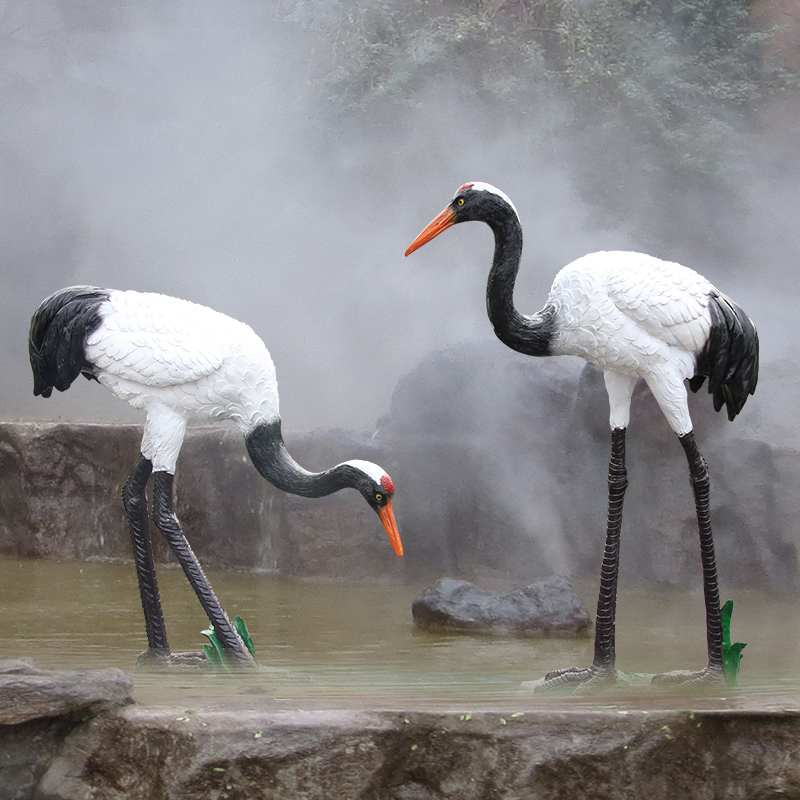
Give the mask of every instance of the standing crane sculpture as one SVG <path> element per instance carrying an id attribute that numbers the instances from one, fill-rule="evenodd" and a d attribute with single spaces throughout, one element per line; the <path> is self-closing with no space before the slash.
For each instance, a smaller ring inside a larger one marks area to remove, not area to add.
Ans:
<path id="1" fill-rule="evenodd" d="M 512 349 L 533 356 L 577 355 L 603 369 L 610 407 L 611 444 L 607 525 L 596 620 L 594 656 L 589 668 L 568 668 L 546 674 L 545 689 L 576 683 L 586 690 L 615 681 L 615 614 L 623 500 L 627 484 L 625 445 L 633 389 L 638 378 L 644 378 L 686 453 L 695 502 L 702 563 L 708 651 L 708 665 L 698 672 L 684 671 L 657 676 L 653 680 L 694 684 L 723 679 L 723 634 L 717 576 L 710 519 L 708 469 L 696 443 L 687 403 L 686 380 L 695 393 L 706 380 L 717 412 L 724 404 L 732 421 L 756 387 L 758 372 L 758 337 L 754 325 L 742 309 L 690 268 L 634 252 L 597 252 L 575 260 L 556 274 L 544 309 L 530 316 L 520 314 L 513 305 L 513 292 L 520 263 L 523 241 L 521 225 L 514 205 L 502 191 L 488 184 L 475 182 L 461 186 L 448 206 L 429 223 L 405 252 L 407 256 L 451 226 L 466 221 L 483 221 L 494 231 L 495 250 L 487 288 L 487 312 L 498 338 Z"/>
<path id="2" fill-rule="evenodd" d="M 267 348 L 249 326 L 206 307 L 164 295 L 78 286 L 58 291 L 43 301 L 31 319 L 29 347 L 35 394 L 50 397 L 53 387 L 64 392 L 80 374 L 97 381 L 146 417 L 140 455 L 123 489 L 123 501 L 130 528 L 148 642 L 145 659 L 165 663 L 182 660 L 171 653 L 161 606 L 149 532 L 146 484 L 153 474 L 153 520 L 178 559 L 227 654 L 239 665 L 253 664 L 252 658 L 224 611 L 182 531 L 173 509 L 172 482 L 187 423 L 232 420 L 243 434 L 248 454 L 261 475 L 280 490 L 307 497 L 322 497 L 348 487 L 357 489 L 378 515 L 398 556 L 402 555 L 402 546 L 392 508 L 393 482 L 381 467 L 367 461 L 349 460 L 319 474 L 302 469 L 287 452 L 282 436 L 275 369 Z"/>

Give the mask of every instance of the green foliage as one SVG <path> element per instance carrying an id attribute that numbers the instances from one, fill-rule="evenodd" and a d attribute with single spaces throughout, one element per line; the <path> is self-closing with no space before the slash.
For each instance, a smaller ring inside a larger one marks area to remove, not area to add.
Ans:
<path id="1" fill-rule="evenodd" d="M 372 111 L 377 104 L 417 105 L 429 83 L 449 82 L 459 93 L 488 100 L 518 97 L 540 89 L 540 82 L 548 78 L 535 37 L 520 35 L 510 36 L 497 21 L 490 2 L 450 2 L 443 0 L 411 0 L 405 3 L 386 0 L 357 0 L 351 3 L 332 0 L 298 0 L 292 18 L 314 31 L 318 38 L 320 58 L 326 66 L 328 91 L 336 104 L 352 111 Z"/>
<path id="2" fill-rule="evenodd" d="M 750 105 L 786 85 L 786 76 L 763 60 L 763 45 L 769 34 L 757 31 L 749 24 L 750 0 L 494 0 L 296 0 L 289 18 L 314 32 L 321 83 L 338 108 L 355 115 L 391 108 L 423 105 L 430 100 L 429 88 L 445 86 L 447 96 L 479 100 L 509 119 L 541 116 L 542 105 L 564 106 L 573 126 L 591 128 L 609 126 L 637 142 L 646 161 L 674 170 L 713 172 L 720 143 L 743 124 Z"/>
<path id="3" fill-rule="evenodd" d="M 565 13 L 557 25 L 560 37 L 563 74 L 572 92 L 579 94 L 593 119 L 615 111 L 636 125 L 643 139 L 669 160 L 668 167 L 712 172 L 716 164 L 716 153 L 727 137 L 743 124 L 748 107 L 782 85 L 780 73 L 763 63 L 762 50 L 766 35 L 749 26 L 749 0 L 598 0 L 584 4 L 564 4 Z"/>
<path id="4" fill-rule="evenodd" d="M 733 600 L 726 602 L 722 609 L 723 647 L 723 665 L 726 678 L 730 685 L 735 686 L 739 684 L 740 661 L 743 656 L 742 651 L 747 645 L 743 643 L 737 643 L 731 644 L 731 635 L 730 630 L 733 605 Z"/>
<path id="5" fill-rule="evenodd" d="M 234 671 L 228 654 L 216 635 L 212 626 L 201 632 L 208 639 L 210 644 L 204 646 L 204 652 L 207 659 L 217 672 L 228 673 Z M 251 638 L 244 622 L 240 616 L 236 616 L 233 621 L 233 625 L 253 659 L 255 660 L 255 649 Z"/>

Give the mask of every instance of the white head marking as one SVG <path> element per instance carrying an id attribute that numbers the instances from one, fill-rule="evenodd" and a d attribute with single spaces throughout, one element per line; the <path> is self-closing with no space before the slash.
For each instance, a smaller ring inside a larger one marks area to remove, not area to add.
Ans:
<path id="1" fill-rule="evenodd" d="M 469 188 L 475 191 L 485 191 L 496 195 L 506 202 L 518 217 L 518 213 L 513 203 L 507 195 L 503 191 L 492 185 L 484 182 L 472 182 L 466 184 L 459 189 L 459 192 Z"/>
<path id="2" fill-rule="evenodd" d="M 381 480 L 386 473 L 381 467 L 371 462 L 356 459 L 345 462 L 345 463 L 358 469 L 366 474 L 376 483 L 380 485 L 381 484 Z"/>

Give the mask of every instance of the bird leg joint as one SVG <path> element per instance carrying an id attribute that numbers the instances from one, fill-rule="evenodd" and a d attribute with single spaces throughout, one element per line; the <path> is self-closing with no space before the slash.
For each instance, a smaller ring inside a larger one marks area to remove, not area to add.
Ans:
<path id="1" fill-rule="evenodd" d="M 625 438 L 626 430 L 623 428 L 616 428 L 612 430 L 612 445 L 608 476 L 609 493 L 615 495 L 623 495 L 628 485 L 627 474 L 625 463 Z"/>
<path id="2" fill-rule="evenodd" d="M 689 467 L 691 483 L 696 495 L 699 492 L 707 494 L 710 487 L 710 478 L 707 464 L 697 446 L 693 431 L 678 438 L 679 439 L 685 451 Z"/>
<path id="3" fill-rule="evenodd" d="M 143 505 L 146 513 L 146 498 L 145 489 L 152 471 L 152 463 L 141 454 L 123 488 L 122 495 L 124 507 L 129 517 L 135 513 L 141 513 Z"/>
<path id="4" fill-rule="evenodd" d="M 153 477 L 153 506 L 152 513 L 154 522 L 166 539 L 171 543 L 176 529 L 180 534 L 180 527 L 173 509 L 172 489 L 173 485 L 173 475 L 163 471 L 156 471 Z"/>

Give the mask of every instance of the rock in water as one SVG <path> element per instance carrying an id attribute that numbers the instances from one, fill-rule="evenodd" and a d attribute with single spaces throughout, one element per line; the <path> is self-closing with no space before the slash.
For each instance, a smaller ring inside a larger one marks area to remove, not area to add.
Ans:
<path id="1" fill-rule="evenodd" d="M 429 630 L 508 636 L 542 636 L 585 637 L 591 634 L 592 619 L 566 578 L 556 575 L 525 586 L 497 592 L 483 590 L 467 581 L 444 578 L 426 590 L 412 603 L 412 615 L 417 626 Z"/>

